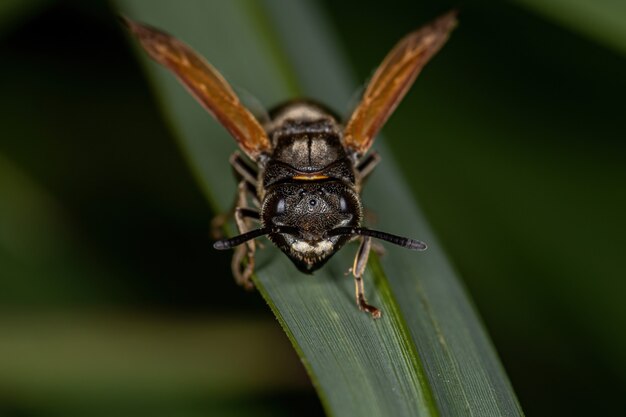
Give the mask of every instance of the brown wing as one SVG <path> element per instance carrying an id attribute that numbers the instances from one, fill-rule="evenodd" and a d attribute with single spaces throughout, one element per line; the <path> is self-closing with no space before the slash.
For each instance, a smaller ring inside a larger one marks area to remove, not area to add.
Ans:
<path id="1" fill-rule="evenodd" d="M 224 78 L 208 63 L 188 46 L 166 33 L 154 28 L 123 18 L 130 31 L 137 37 L 141 45 L 154 60 L 171 70 L 191 93 L 229 132 L 235 139 L 243 151 L 254 160 L 261 152 L 268 152 L 271 148 L 271 144 L 263 128 L 253 115 L 241 104 L 238 98 Z"/>
<path id="2" fill-rule="evenodd" d="M 434 54 L 444 45 L 456 23 L 456 12 L 452 11 L 438 18 L 429 24 L 407 35 L 395 46 L 380 65 L 369 83 L 360 103 L 351 116 L 344 130 L 343 142 L 346 147 L 360 155 L 364 154 L 371 146 L 377 134 L 404 96 L 421 70 Z"/>

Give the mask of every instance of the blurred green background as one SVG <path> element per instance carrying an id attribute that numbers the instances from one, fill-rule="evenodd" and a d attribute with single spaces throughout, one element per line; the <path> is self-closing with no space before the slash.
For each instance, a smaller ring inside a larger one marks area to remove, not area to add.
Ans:
<path id="1" fill-rule="evenodd" d="M 321 408 L 298 359 L 259 295 L 237 289 L 229 274 L 229 255 L 212 251 L 207 227 L 213 213 L 194 182 L 108 3 L 41 0 L 4 0 L 0 5 L 0 416 L 88 415 L 322 415 Z M 445 49 L 426 70 L 385 128 L 398 163 L 475 302 L 527 415 L 624 415 L 626 388 L 626 267 L 626 191 L 626 5 L 607 0 L 590 5 L 576 1 L 520 1 L 506 4 L 472 2 L 461 6 L 460 26 Z M 366 80 L 393 43 L 407 32 L 453 5 L 449 2 L 375 1 L 320 1 L 332 35 L 354 68 L 355 79 Z"/>

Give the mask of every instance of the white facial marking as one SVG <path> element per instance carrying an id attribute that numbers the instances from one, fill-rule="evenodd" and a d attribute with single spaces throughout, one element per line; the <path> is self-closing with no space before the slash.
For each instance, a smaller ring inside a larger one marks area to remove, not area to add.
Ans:
<path id="1" fill-rule="evenodd" d="M 314 245 L 310 245 L 309 243 L 302 241 L 298 241 L 292 244 L 292 249 L 298 252 L 305 253 L 310 253 L 312 252 L 316 254 L 322 254 L 328 252 L 332 250 L 333 246 L 332 242 L 328 240 L 322 240 Z"/>

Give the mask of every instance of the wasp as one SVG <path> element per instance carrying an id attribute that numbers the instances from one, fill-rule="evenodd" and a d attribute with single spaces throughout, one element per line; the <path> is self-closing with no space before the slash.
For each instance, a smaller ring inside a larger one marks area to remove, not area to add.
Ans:
<path id="1" fill-rule="evenodd" d="M 348 242 L 355 240 L 361 241 L 351 269 L 355 282 L 356 302 L 360 310 L 371 314 L 373 318 L 381 317 L 381 310 L 367 302 L 362 279 L 375 238 L 412 250 L 425 250 L 426 244 L 417 240 L 363 227 L 364 214 L 360 196 L 364 183 L 381 159 L 378 153 L 369 151 L 377 134 L 405 95 L 424 66 L 443 47 L 456 23 L 456 12 L 450 12 L 402 38 L 386 56 L 369 82 L 358 105 L 345 123 L 324 105 L 308 100 L 292 100 L 273 109 L 266 120 L 257 119 L 242 103 L 223 76 L 201 56 L 184 43 L 159 29 L 123 18 L 124 23 L 150 57 L 170 70 L 195 98 L 235 139 L 241 151 L 233 154 L 230 161 L 239 182 L 235 206 L 232 213 L 240 235 L 218 240 L 213 245 L 217 250 L 235 249 L 232 261 L 233 274 L 237 283 L 247 288 L 254 288 L 251 279 L 255 264 L 256 238 L 267 236 L 295 265 L 298 270 L 310 274 L 321 267 Z M 222 215 L 213 220 L 214 229 L 220 229 L 229 216 Z M 252 228 L 253 222 L 259 223 L 260 227 Z"/>

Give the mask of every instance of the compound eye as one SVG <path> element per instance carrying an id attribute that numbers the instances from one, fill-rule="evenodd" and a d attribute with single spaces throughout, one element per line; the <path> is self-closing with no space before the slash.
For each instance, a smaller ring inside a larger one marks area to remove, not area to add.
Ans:
<path id="1" fill-rule="evenodd" d="M 341 212 L 346 212 L 348 208 L 348 205 L 346 200 L 342 195 L 339 200 L 339 207 Z"/>
<path id="2" fill-rule="evenodd" d="M 284 213 L 285 209 L 285 199 L 283 198 L 281 198 L 278 202 L 276 206 L 276 214 L 280 214 Z"/>

